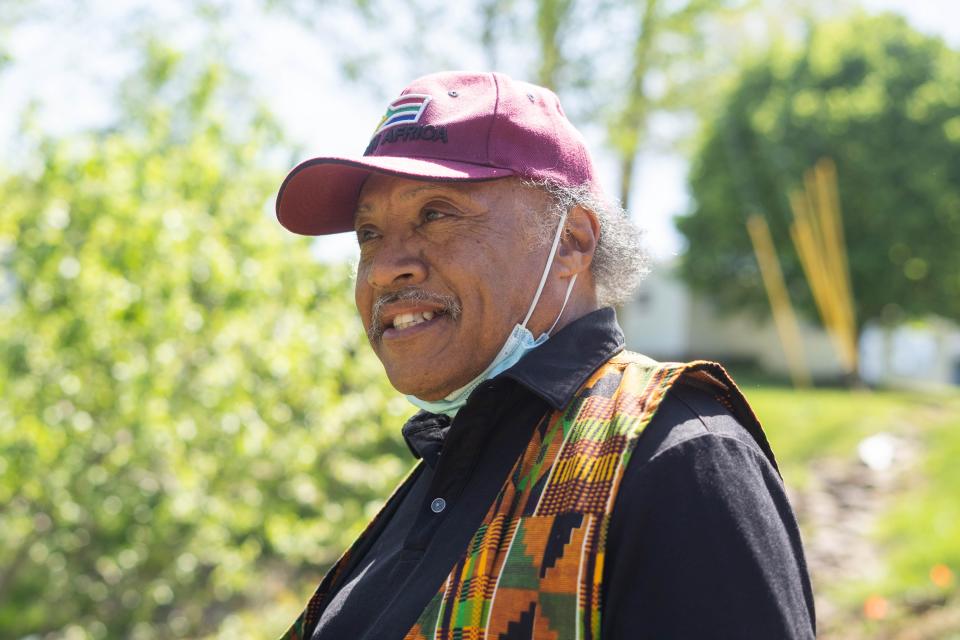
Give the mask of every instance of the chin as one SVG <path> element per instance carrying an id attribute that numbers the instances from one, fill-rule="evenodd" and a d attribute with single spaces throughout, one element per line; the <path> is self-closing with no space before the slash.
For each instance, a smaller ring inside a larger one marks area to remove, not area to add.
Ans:
<path id="1" fill-rule="evenodd" d="M 411 395 L 425 400 L 432 401 L 442 399 L 447 394 L 437 391 L 437 381 L 429 379 L 424 372 L 404 371 L 397 371 L 385 366 L 388 378 L 392 386 L 399 392 L 406 395 Z"/>
<path id="2" fill-rule="evenodd" d="M 425 370 L 419 367 L 417 371 L 407 370 L 399 370 L 385 365 L 386 372 L 391 385 L 400 393 L 417 397 L 423 400 L 432 401 L 440 400 L 468 383 L 476 374 L 458 376 L 451 372 L 444 372 L 428 366 Z M 449 381 L 455 381 L 452 386 Z"/>

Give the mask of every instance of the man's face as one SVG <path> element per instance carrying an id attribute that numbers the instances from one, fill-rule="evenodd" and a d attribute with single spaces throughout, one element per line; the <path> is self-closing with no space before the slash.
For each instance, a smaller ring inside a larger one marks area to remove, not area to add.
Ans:
<path id="1" fill-rule="evenodd" d="M 355 299 L 363 324 L 393 386 L 402 392 L 435 401 L 467 383 L 490 363 L 514 325 L 523 320 L 545 263 L 548 248 L 530 238 L 528 216 L 540 214 L 548 204 L 548 196 L 511 178 L 475 183 L 424 182 L 373 173 L 361 190 L 355 224 L 360 250 Z"/>

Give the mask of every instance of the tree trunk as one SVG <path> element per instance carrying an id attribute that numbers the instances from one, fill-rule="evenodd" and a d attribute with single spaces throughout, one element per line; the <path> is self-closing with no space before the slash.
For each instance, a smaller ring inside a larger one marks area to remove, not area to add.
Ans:
<path id="1" fill-rule="evenodd" d="M 625 105 L 614 126 L 613 134 L 616 138 L 613 142 L 619 153 L 620 177 L 620 200 L 624 208 L 629 211 L 631 187 L 636 157 L 643 134 L 649 112 L 649 102 L 644 86 L 650 65 L 650 56 L 653 46 L 657 24 L 657 16 L 658 0 L 646 0 L 640 22 L 637 40 L 634 50 L 629 86 Z"/>

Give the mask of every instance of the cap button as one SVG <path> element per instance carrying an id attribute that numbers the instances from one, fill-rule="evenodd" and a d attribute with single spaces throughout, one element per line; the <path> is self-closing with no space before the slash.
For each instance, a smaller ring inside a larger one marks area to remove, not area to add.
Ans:
<path id="1" fill-rule="evenodd" d="M 433 512 L 438 513 L 442 512 L 446 506 L 446 501 L 442 498 L 435 498 L 431 503 L 430 507 Z"/>
<path id="2" fill-rule="evenodd" d="M 458 97 L 458 92 L 454 90 L 450 90 L 452 91 L 448 91 L 448 96 L 455 98 Z"/>
<path id="3" fill-rule="evenodd" d="M 535 98 L 533 94 L 531 93 L 527 93 L 526 95 L 529 100 L 531 103 L 535 102 Z"/>

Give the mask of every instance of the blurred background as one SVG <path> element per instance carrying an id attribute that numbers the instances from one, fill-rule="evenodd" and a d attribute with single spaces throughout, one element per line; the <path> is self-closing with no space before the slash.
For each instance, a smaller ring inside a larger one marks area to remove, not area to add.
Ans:
<path id="1" fill-rule="evenodd" d="M 351 235 L 313 240 L 285 233 L 273 218 L 274 196 L 287 168 L 310 155 L 360 153 L 387 103 L 415 76 L 445 68 L 495 69 L 553 87 L 595 151 L 605 184 L 645 230 L 654 269 L 637 297 L 619 311 L 630 348 L 660 359 L 716 358 L 732 371 L 765 424 L 800 520 L 816 593 L 821 638 L 960 639 L 960 145 L 960 5 L 949 0 L 463 0 L 168 0 L 0 0 L 0 637 L 14 639 L 274 638 L 294 619 L 321 577 L 413 463 L 398 430 L 413 409 L 389 387 L 353 310 L 351 276 L 356 253 Z"/>

